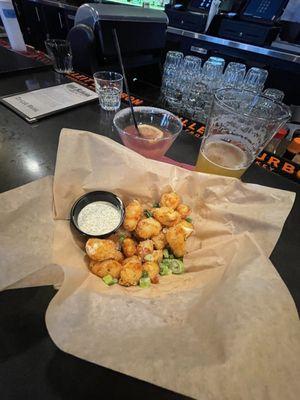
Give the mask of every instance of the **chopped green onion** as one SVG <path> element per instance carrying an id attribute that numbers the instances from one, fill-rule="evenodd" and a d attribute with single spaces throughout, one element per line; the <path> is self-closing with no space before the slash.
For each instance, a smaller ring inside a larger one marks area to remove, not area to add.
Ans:
<path id="1" fill-rule="evenodd" d="M 164 259 L 160 264 L 160 269 L 164 269 L 163 268 L 164 265 L 172 271 L 172 273 L 176 274 L 180 274 L 184 272 L 184 265 L 182 260 L 173 258 L 167 258 L 169 259 Z"/>
<path id="2" fill-rule="evenodd" d="M 147 254 L 144 258 L 145 261 L 149 261 L 149 262 L 153 261 L 153 255 L 151 254 Z"/>
<path id="3" fill-rule="evenodd" d="M 160 265 L 160 270 L 159 274 L 163 276 L 172 274 L 172 272 L 169 268 L 167 264 L 163 262 L 161 262 Z"/>
<path id="4" fill-rule="evenodd" d="M 168 269 L 170 266 L 170 264 L 172 260 L 170 258 L 166 258 L 161 262 L 160 263 L 160 267 L 162 264 L 167 265 Z"/>
<path id="5" fill-rule="evenodd" d="M 185 219 L 185 220 L 190 223 L 192 222 L 192 218 L 188 217 Z"/>
<path id="6" fill-rule="evenodd" d="M 122 243 L 126 237 L 126 235 L 125 234 L 121 234 L 119 237 L 119 241 Z"/>
<path id="7" fill-rule="evenodd" d="M 160 207 L 159 203 L 154 203 L 153 206 L 153 208 L 160 208 Z"/>
<path id="8" fill-rule="evenodd" d="M 110 286 L 118 282 L 118 280 L 114 278 L 110 275 L 109 274 L 105 276 L 102 279 L 105 284 L 109 286 Z"/>
<path id="9" fill-rule="evenodd" d="M 142 288 L 149 288 L 151 285 L 151 281 L 149 277 L 141 277 L 139 281 L 139 286 Z"/>
<path id="10" fill-rule="evenodd" d="M 168 249 L 164 249 L 163 252 L 163 257 L 165 258 L 169 258 L 169 253 Z"/>
<path id="11" fill-rule="evenodd" d="M 144 211 L 144 215 L 148 218 L 151 218 L 153 216 L 151 212 L 150 211 L 145 209 Z"/>
<path id="12" fill-rule="evenodd" d="M 184 265 L 182 261 L 178 259 L 172 259 L 170 263 L 170 269 L 171 269 L 173 274 L 180 274 L 184 272 Z"/>
<path id="13" fill-rule="evenodd" d="M 166 248 L 163 251 L 163 255 L 164 259 L 171 259 L 175 258 L 170 249 Z"/>
<path id="14" fill-rule="evenodd" d="M 142 273 L 142 278 L 146 278 L 149 277 L 148 272 L 144 270 Z"/>

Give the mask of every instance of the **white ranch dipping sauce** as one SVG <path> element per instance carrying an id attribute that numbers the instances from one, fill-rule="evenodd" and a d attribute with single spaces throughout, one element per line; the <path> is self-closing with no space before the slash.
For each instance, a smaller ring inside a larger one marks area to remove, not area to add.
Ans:
<path id="1" fill-rule="evenodd" d="M 94 235 L 100 235 L 108 233 L 114 230 L 119 224 L 121 220 L 121 214 L 119 210 L 112 204 L 108 202 L 102 201 L 96 201 L 85 206 L 79 213 L 78 217 L 77 222 L 79 229 L 87 234 Z"/>

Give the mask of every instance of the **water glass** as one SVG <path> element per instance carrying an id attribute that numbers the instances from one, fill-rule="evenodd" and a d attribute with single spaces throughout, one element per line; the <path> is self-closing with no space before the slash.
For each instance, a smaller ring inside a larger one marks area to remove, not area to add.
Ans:
<path id="1" fill-rule="evenodd" d="M 173 76 L 168 82 L 165 92 L 165 101 L 166 105 L 170 110 L 174 112 L 178 112 L 180 108 L 181 105 L 183 92 L 182 91 L 182 83 L 180 79 L 178 77 L 178 71 L 176 71 Z"/>
<path id="2" fill-rule="evenodd" d="M 219 84 L 222 78 L 222 75 L 225 63 L 225 60 L 221 59 L 217 57 L 210 57 L 204 64 L 202 70 L 203 79 L 209 81 L 211 86 L 212 84 L 215 88 Z"/>
<path id="3" fill-rule="evenodd" d="M 189 92 L 185 97 L 182 107 L 182 111 L 183 115 L 193 120 L 201 122 L 201 116 L 205 111 L 206 101 L 206 97 L 207 89 L 203 82 L 197 81 L 193 86 Z"/>
<path id="4" fill-rule="evenodd" d="M 186 56 L 183 61 L 181 65 L 181 69 L 179 72 L 178 80 L 180 81 L 180 87 L 182 94 L 182 98 L 183 104 L 189 98 L 190 92 L 196 83 L 200 80 L 201 72 L 201 67 L 202 61 L 200 58 L 193 56 Z"/>
<path id="5" fill-rule="evenodd" d="M 48 54 L 53 62 L 55 71 L 59 73 L 68 73 L 72 72 L 72 52 L 70 44 L 67 40 L 53 39 L 45 40 L 45 44 Z"/>
<path id="6" fill-rule="evenodd" d="M 97 72 L 93 75 L 95 83 L 96 91 L 99 96 L 99 101 L 101 108 L 107 111 L 114 111 L 120 108 L 121 101 L 121 97 L 123 86 L 123 76 L 119 73 L 108 71 L 101 71 Z"/>
<path id="7" fill-rule="evenodd" d="M 209 119 L 203 139 L 196 167 L 197 171 L 239 178 L 255 159 L 259 153 L 273 137 L 283 124 L 289 120 L 291 114 L 288 107 L 282 103 L 273 100 L 255 92 L 242 89 L 225 88 L 216 91 Z"/>
<path id="8" fill-rule="evenodd" d="M 193 75 L 199 68 L 199 66 L 201 66 L 202 61 L 199 57 L 193 56 L 186 56 L 183 61 L 182 68 L 182 69 L 184 73 L 192 74 Z"/>
<path id="9" fill-rule="evenodd" d="M 177 68 L 181 62 L 183 58 L 183 53 L 175 51 L 169 51 L 168 53 L 167 51 L 164 67 L 164 69 L 169 68 Z"/>
<path id="10" fill-rule="evenodd" d="M 283 91 L 273 88 L 268 88 L 262 93 L 267 97 L 273 99 L 273 100 L 282 101 L 285 95 Z"/>
<path id="11" fill-rule="evenodd" d="M 166 95 L 168 88 L 172 87 L 174 82 L 177 78 L 178 70 L 183 59 L 183 54 L 180 52 L 173 51 L 169 51 L 166 56 L 166 58 L 164 66 L 164 70 L 162 78 L 161 94 Z"/>
<path id="12" fill-rule="evenodd" d="M 223 76 L 222 87 L 239 87 L 242 85 L 246 72 L 246 66 L 243 64 L 234 62 L 230 62 L 227 66 L 226 68 Z"/>
<path id="13" fill-rule="evenodd" d="M 179 71 L 179 75 L 180 75 L 179 79 L 181 79 L 183 92 L 187 93 L 192 85 L 199 80 L 201 73 L 201 69 L 202 61 L 200 58 L 193 56 L 186 56 L 183 61 L 181 65 L 181 71 Z"/>
<path id="14" fill-rule="evenodd" d="M 170 80 L 165 92 L 166 102 L 169 109 L 175 112 L 179 112 L 184 95 L 185 92 L 189 89 L 192 84 L 194 80 L 195 75 L 201 61 L 199 58 L 192 56 L 186 56 L 177 67 L 177 68 L 173 70 L 173 76 L 172 80 Z"/>
<path id="15" fill-rule="evenodd" d="M 195 84 L 190 92 L 188 97 L 185 102 L 184 107 L 184 114 L 189 117 L 194 119 L 194 120 L 205 124 L 207 120 L 210 110 L 213 99 L 213 94 L 220 86 L 222 78 L 222 74 L 225 63 L 223 59 L 216 57 L 210 57 L 204 64 L 202 69 L 201 76 L 201 80 Z"/>
<path id="16" fill-rule="evenodd" d="M 212 57 L 206 61 L 203 66 L 202 70 L 204 75 L 208 76 L 209 74 L 210 76 L 210 71 L 216 71 L 216 73 L 218 73 L 222 74 L 225 62 L 224 63 L 224 64 L 218 61 L 217 61 Z"/>
<path id="17" fill-rule="evenodd" d="M 243 83 L 243 88 L 249 90 L 251 90 L 255 92 L 261 92 L 263 89 L 265 83 L 268 76 L 268 71 L 265 70 L 260 68 L 253 67 L 248 70 Z"/>
<path id="18" fill-rule="evenodd" d="M 222 66 L 222 71 L 224 68 L 225 64 L 225 60 L 223 58 L 219 57 L 216 57 L 212 56 L 214 57 L 209 57 L 208 61 L 211 63 L 213 63 L 218 64 Z"/>

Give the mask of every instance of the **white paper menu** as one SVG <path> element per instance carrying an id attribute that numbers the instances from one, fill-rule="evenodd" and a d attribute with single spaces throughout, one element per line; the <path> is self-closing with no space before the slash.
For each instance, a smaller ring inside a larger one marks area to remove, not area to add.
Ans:
<path id="1" fill-rule="evenodd" d="M 74 82 L 36 90 L 29 92 L 21 93 L 9 96 L 5 96 L 0 101 L 24 118 L 29 122 L 33 122 L 39 119 L 57 112 L 83 104 L 94 100 L 98 98 L 98 95 L 94 92 Z"/>

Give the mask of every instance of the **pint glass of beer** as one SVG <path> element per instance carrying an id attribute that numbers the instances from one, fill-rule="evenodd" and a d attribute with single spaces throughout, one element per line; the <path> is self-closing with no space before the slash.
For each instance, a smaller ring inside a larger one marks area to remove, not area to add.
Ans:
<path id="1" fill-rule="evenodd" d="M 251 91 L 231 88 L 216 90 L 213 103 L 200 150 L 196 166 L 196 170 L 202 172 L 239 178 L 251 164 L 259 153 L 273 137 L 283 124 L 289 120 L 290 116 L 290 111 L 288 107 L 282 103 L 269 98 L 261 94 L 255 93 Z"/>

